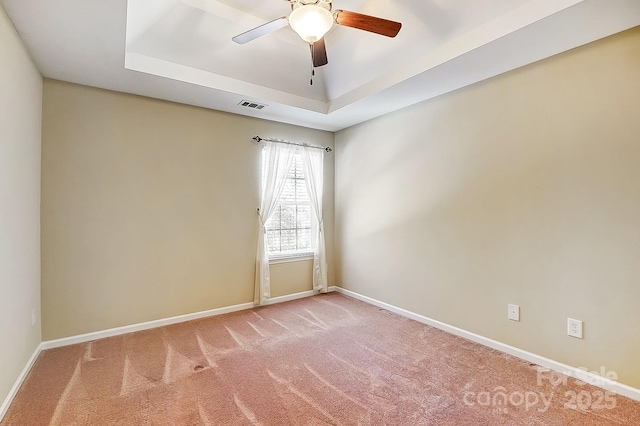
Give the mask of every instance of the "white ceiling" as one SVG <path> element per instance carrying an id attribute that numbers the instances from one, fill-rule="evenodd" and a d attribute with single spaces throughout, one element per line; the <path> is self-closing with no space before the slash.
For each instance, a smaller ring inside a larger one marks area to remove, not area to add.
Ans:
<path id="1" fill-rule="evenodd" d="M 395 39 L 337 25 L 325 36 L 329 64 L 316 70 L 313 86 L 309 85 L 311 61 L 308 45 L 287 27 L 243 45 L 232 43 L 231 37 L 268 21 L 289 14 L 290 4 L 281 0 L 38 0 L 0 0 L 42 73 L 45 77 L 310 127 L 335 131 L 533 62 L 640 24 L 640 0 L 334 0 L 334 7 L 402 22 L 403 28 Z M 243 98 L 269 105 L 260 111 L 238 106 Z"/>

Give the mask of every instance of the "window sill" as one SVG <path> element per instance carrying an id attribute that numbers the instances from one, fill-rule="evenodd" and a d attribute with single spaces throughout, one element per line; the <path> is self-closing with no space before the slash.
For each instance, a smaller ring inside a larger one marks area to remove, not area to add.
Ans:
<path id="1" fill-rule="evenodd" d="M 293 262 L 301 261 L 314 260 L 314 255 L 312 251 L 308 253 L 295 254 L 269 257 L 269 264 L 273 264 Z"/>

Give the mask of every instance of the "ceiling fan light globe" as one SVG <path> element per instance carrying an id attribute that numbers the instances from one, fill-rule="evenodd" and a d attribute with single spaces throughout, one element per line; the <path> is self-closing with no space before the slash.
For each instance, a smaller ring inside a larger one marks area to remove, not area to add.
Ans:
<path id="1" fill-rule="evenodd" d="M 310 4 L 301 6 L 293 10 L 289 17 L 289 23 L 293 30 L 304 40 L 310 43 L 313 43 L 321 39 L 331 28 L 333 24 L 333 17 L 330 11 L 320 6 Z"/>

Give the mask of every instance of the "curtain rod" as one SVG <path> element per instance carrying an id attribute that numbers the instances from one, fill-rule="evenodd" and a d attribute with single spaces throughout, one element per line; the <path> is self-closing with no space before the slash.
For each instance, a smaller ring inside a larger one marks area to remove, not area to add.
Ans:
<path id="1" fill-rule="evenodd" d="M 328 153 L 332 152 L 334 150 L 330 147 L 327 147 L 311 145 L 303 143 L 298 143 L 285 140 L 276 139 L 270 138 L 263 138 L 259 136 L 256 136 L 251 139 L 257 143 L 264 141 L 271 142 L 280 143 L 292 145 L 308 147 L 317 149 L 321 149 Z"/>

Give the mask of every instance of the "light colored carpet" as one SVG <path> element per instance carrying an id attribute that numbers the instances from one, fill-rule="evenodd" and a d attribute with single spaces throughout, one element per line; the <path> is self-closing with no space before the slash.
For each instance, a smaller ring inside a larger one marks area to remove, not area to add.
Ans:
<path id="1" fill-rule="evenodd" d="M 288 425 L 483 425 L 640 424 L 640 403 L 615 395 L 606 398 L 602 390 L 568 379 L 565 383 L 548 374 L 539 381 L 536 366 L 340 294 L 329 294 L 46 351 L 42 353 L 0 425 Z M 576 396 L 576 406 L 571 407 L 572 391 Z"/>

